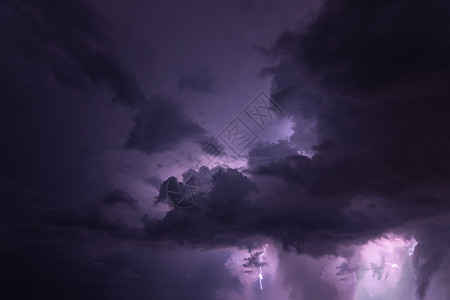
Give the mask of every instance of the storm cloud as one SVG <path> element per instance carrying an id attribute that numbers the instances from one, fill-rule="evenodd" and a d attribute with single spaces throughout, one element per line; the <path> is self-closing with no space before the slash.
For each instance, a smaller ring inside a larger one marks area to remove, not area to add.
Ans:
<path id="1" fill-rule="evenodd" d="M 0 232 L 2 236 L 3 298 L 124 299 L 379 299 L 383 298 L 433 300 L 446 298 L 449 251 L 450 111 L 450 31 L 447 2 L 330 0 L 322 1 L 239 1 L 154 3 L 72 2 L 52 4 L 26 0 L 0 4 L 2 45 L 1 50 L 3 98 L 0 129 L 3 142 L 0 178 Z M 259 128 L 244 111 L 254 95 L 264 87 L 286 116 L 272 128 Z M 255 142 L 239 156 L 223 142 L 226 125 L 237 117 L 255 137 Z M 182 207 L 169 198 L 173 195 L 197 199 L 192 207 Z"/>

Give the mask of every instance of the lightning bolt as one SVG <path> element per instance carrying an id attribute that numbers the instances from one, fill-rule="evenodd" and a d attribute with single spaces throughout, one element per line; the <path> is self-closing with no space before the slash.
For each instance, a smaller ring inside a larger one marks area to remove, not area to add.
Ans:
<path id="1" fill-rule="evenodd" d="M 384 264 L 389 265 L 393 268 L 401 269 L 400 268 L 400 266 L 399 265 L 394 263 L 395 264 L 391 263 L 386 263 Z"/>
<path id="2" fill-rule="evenodd" d="M 260 288 L 262 291 L 263 287 L 262 283 L 263 277 L 262 265 L 262 260 L 268 246 L 266 243 L 264 246 L 263 252 L 262 252 L 259 257 L 260 267 L 259 265 L 260 270 L 259 275 L 258 273 Z"/>

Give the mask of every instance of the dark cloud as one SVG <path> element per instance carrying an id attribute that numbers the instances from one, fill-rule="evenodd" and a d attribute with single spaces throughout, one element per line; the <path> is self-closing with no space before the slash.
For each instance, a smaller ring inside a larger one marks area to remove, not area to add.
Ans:
<path id="1" fill-rule="evenodd" d="M 163 151 L 172 150 L 182 142 L 191 139 L 197 139 L 202 137 L 206 134 L 205 130 L 183 114 L 181 106 L 169 99 L 162 97 L 156 97 L 148 102 L 142 103 L 134 119 L 134 126 L 131 130 L 124 146 L 129 149 L 136 149 L 146 153 L 163 152 Z"/>
<path id="2" fill-rule="evenodd" d="M 272 76 L 272 94 L 295 124 L 291 140 L 259 144 L 250 150 L 246 169 L 202 168 L 184 173 L 184 178 L 194 175 L 203 189 L 200 201 L 190 209 L 171 208 L 162 219 L 153 219 L 126 190 L 116 190 L 101 199 L 102 205 L 79 209 L 81 199 L 90 199 L 91 186 L 104 191 L 112 190 L 104 181 L 114 175 L 99 172 L 99 138 L 93 131 L 97 123 L 84 122 L 89 111 L 94 111 L 90 117 L 95 120 L 104 110 L 102 99 L 112 98 L 126 106 L 134 117 L 124 147 L 151 154 L 174 150 L 190 139 L 203 148 L 218 141 L 185 114 L 179 103 L 164 96 L 147 97 L 137 77 L 109 32 L 107 24 L 83 2 L 45 3 L 30 0 L 21 2 L 7 1 L 1 4 L 1 37 L 5 45 L 0 51 L 3 69 L 0 82 L 4 92 L 1 131 L 6 155 L 2 155 L 0 230 L 6 242 L 1 257 L 6 270 L 1 277 L 7 288 L 0 292 L 1 298 L 132 299 L 218 299 L 218 289 L 240 290 L 240 283 L 224 267 L 225 259 L 187 262 L 172 253 L 160 261 L 148 255 L 110 250 L 108 254 L 97 254 L 110 245 L 124 243 L 127 250 L 139 244 L 164 247 L 183 244 L 203 248 L 236 246 L 249 248 L 251 257 L 241 263 L 248 267 L 259 267 L 257 246 L 268 239 L 288 250 L 316 258 L 326 255 L 351 256 L 341 252 L 344 245 L 360 245 L 389 231 L 415 236 L 419 243 L 413 257 L 418 298 L 425 299 L 436 273 L 448 273 L 443 264 L 448 257 L 449 241 L 447 220 L 449 214 L 450 142 L 448 138 L 450 107 L 449 69 L 450 35 L 447 2 L 438 0 L 429 5 L 415 0 L 382 1 L 328 0 L 308 26 L 282 33 L 273 46 L 261 51 L 270 57 L 272 65 L 262 70 L 261 76 Z M 280 257 L 280 265 L 287 263 L 285 284 L 291 288 L 291 297 L 341 299 L 338 291 L 326 281 L 312 281 L 321 276 L 312 265 L 302 274 L 292 257 Z M 175 80 L 175 88 L 204 93 L 214 92 L 216 80 L 207 69 L 197 68 Z M 167 175 L 158 175 L 143 181 L 160 189 L 155 203 L 166 201 Z M 112 215 L 110 206 L 122 203 L 132 208 Z M 84 102 L 80 98 L 94 86 L 102 88 Z M 75 100 L 86 105 L 75 112 L 68 103 Z M 336 272 L 348 273 L 357 269 L 353 266 L 340 266 Z M 372 270 L 376 279 L 382 275 L 381 266 L 374 264 Z M 43 205 L 49 199 L 56 199 L 57 208 Z M 306 149 L 316 154 L 310 157 L 297 154 Z M 140 215 L 130 222 L 124 211 Z M 224 148 L 220 148 L 213 156 L 221 156 Z M 77 114 L 77 121 L 64 123 Z"/>
<path id="3" fill-rule="evenodd" d="M 197 142 L 201 148 L 204 154 L 214 157 L 219 157 L 225 155 L 224 146 L 220 143 L 216 137 L 212 136 L 206 136 L 202 138 Z"/>
<path id="4" fill-rule="evenodd" d="M 449 206 L 438 198 L 426 198 L 414 194 L 420 190 L 411 191 L 411 195 L 395 195 L 391 197 L 383 197 L 373 194 L 366 195 L 357 190 L 350 191 L 343 189 L 341 194 L 320 192 L 320 182 L 314 180 L 315 170 L 314 160 L 294 153 L 287 143 L 282 143 L 261 145 L 251 151 L 249 160 L 250 172 L 259 175 L 252 180 L 237 170 L 224 169 L 213 183 L 212 189 L 190 210 L 173 209 L 161 220 L 156 221 L 144 220 L 143 236 L 152 240 L 175 241 L 203 247 L 217 247 L 223 245 L 234 245 L 242 247 L 249 247 L 259 240 L 256 236 L 263 235 L 280 242 L 286 249 L 290 249 L 316 257 L 327 254 L 338 254 L 340 245 L 361 244 L 382 234 L 392 228 L 401 227 L 415 220 L 423 220 L 448 212 Z M 166 201 L 165 185 L 162 184 L 158 201 Z M 276 181 L 278 176 L 284 177 L 285 181 Z M 264 159 L 260 159 L 263 153 Z"/>
<path id="5" fill-rule="evenodd" d="M 256 190 L 256 186 L 252 181 L 236 170 L 228 169 L 222 172 L 214 182 L 214 186 L 210 192 L 200 199 L 197 205 L 187 210 L 178 209 L 176 208 L 168 212 L 164 218 L 160 220 L 155 220 L 145 219 L 145 226 L 143 229 L 144 236 L 152 240 L 172 241 L 205 247 L 215 247 L 221 245 L 234 244 L 244 246 L 245 242 L 241 242 L 236 235 L 243 237 L 249 236 L 245 231 L 239 232 L 242 228 L 246 217 L 246 212 L 250 213 L 252 206 L 248 197 L 251 192 Z M 160 190 L 160 194 L 157 201 L 164 201 L 166 198 L 166 192 L 164 182 Z M 193 171 L 195 176 L 199 176 L 199 173 Z M 226 229 L 230 226 L 235 229 Z M 252 231 L 251 227 L 248 230 Z"/>
<path id="6" fill-rule="evenodd" d="M 58 83 L 77 88 L 86 85 L 87 78 L 94 82 L 100 82 L 106 84 L 115 94 L 113 100 L 124 104 L 131 105 L 143 101 L 145 97 L 132 73 L 119 60 L 109 36 L 106 27 L 97 14 L 82 1 L 71 1 L 64 3 L 45 3 L 31 0 L 22 2 L 9 1 L 3 2 L 2 7 L 5 17 L 3 21 L 2 32 L 3 38 L 7 40 L 6 47 L 2 49 L 3 57 L 9 57 L 5 62 L 11 77 L 11 71 L 15 75 L 18 70 L 10 64 L 16 64 L 30 63 L 46 70 Z M 17 24 L 17 26 L 7 26 L 7 24 Z"/>
<path id="7" fill-rule="evenodd" d="M 126 236 L 129 234 L 130 239 L 133 236 L 130 230 L 124 221 L 119 219 L 113 220 L 109 217 L 98 207 L 88 207 L 82 211 L 53 209 L 42 214 L 42 222 L 47 223 L 53 226 L 59 226 L 65 228 L 78 228 L 104 232 L 108 234 L 120 236 L 121 235 Z"/>
<path id="8" fill-rule="evenodd" d="M 346 192 L 385 195 L 398 194 L 418 185 L 443 185 L 450 173 L 444 154 L 450 150 L 450 144 L 445 137 L 449 127 L 447 116 L 450 110 L 447 100 L 450 92 L 443 83 L 448 73 L 448 59 L 444 54 L 449 50 L 448 31 L 444 25 L 447 21 L 442 12 L 446 10 L 447 4 L 441 1 L 426 9 L 419 1 L 373 2 L 362 4 L 355 1 L 329 1 L 323 7 L 321 14 L 304 32 L 285 32 L 278 40 L 272 53 L 280 58 L 280 63 L 272 69 L 274 94 L 283 94 L 287 87 L 295 86 L 298 92 L 289 94 L 289 102 L 297 107 L 298 113 L 292 116 L 304 114 L 306 108 L 317 121 L 318 142 L 314 149 L 317 155 L 311 159 L 299 158 L 293 161 L 285 161 L 259 171 L 265 174 L 276 174 L 294 182 L 301 183 L 304 176 L 311 178 L 305 184 L 313 191 L 331 196 Z"/>
<path id="9" fill-rule="evenodd" d="M 216 80 L 210 73 L 210 71 L 206 68 L 199 67 L 192 69 L 190 73 L 186 76 L 181 76 L 179 80 L 179 86 L 180 90 L 189 89 L 196 92 L 205 93 L 210 93 L 214 92 L 214 87 Z"/>
<path id="10" fill-rule="evenodd" d="M 243 260 L 246 261 L 243 265 L 243 267 L 250 268 L 258 268 L 266 265 L 268 263 L 264 262 L 261 262 L 260 259 L 261 255 L 264 253 L 261 249 L 261 251 L 257 251 L 251 252 L 253 251 L 249 250 L 249 255 L 251 255 Z"/>
<path id="11" fill-rule="evenodd" d="M 131 207 L 131 208 L 136 209 L 138 208 L 138 204 L 137 200 L 130 195 L 127 191 L 123 190 L 114 190 L 108 194 L 103 197 L 102 197 L 101 201 L 103 204 L 110 205 L 119 204 L 121 203 Z"/>
<path id="12" fill-rule="evenodd" d="M 2 252 L 8 256 L 1 255 L 1 265 L 10 272 L 2 272 L 0 277 L 6 286 L 0 290 L 0 296 L 5 299 L 45 299 L 52 298 L 75 299 L 142 299 L 142 297 L 152 299 L 217 299 L 218 291 L 232 290 L 239 296 L 240 288 L 239 280 L 229 272 L 223 264 L 227 254 L 223 252 L 204 252 L 200 255 L 188 251 L 172 250 L 157 251 L 144 247 L 137 246 L 132 249 L 120 248 L 116 244 L 106 243 L 112 249 L 106 253 L 85 254 L 84 249 L 75 243 L 66 243 L 61 242 L 52 244 L 32 243 L 7 251 Z M 103 246 L 94 240 L 84 240 L 92 245 Z M 184 259 L 187 254 L 189 260 Z"/>
<path id="13" fill-rule="evenodd" d="M 176 210 L 169 212 L 165 219 L 148 227 L 152 235 L 170 236 L 172 228 L 177 228 L 174 240 L 214 243 L 222 240 L 216 237 L 220 233 L 230 245 L 246 236 L 265 234 L 300 252 L 316 255 L 335 252 L 338 245 L 361 242 L 413 221 L 436 217 L 449 212 L 447 183 L 450 175 L 450 168 L 445 155 L 450 152 L 450 143 L 447 137 L 450 126 L 448 119 L 450 90 L 445 83 L 449 74 L 449 62 L 447 54 L 450 50 L 448 23 L 445 13 L 448 9 L 447 2 L 439 1 L 427 8 L 419 1 L 374 2 L 362 3 L 356 1 L 327 1 L 313 23 L 304 30 L 287 32 L 280 36 L 270 53 L 280 62 L 264 72 L 273 76 L 273 96 L 282 100 L 295 122 L 306 119 L 316 122 L 317 140 L 313 149 L 317 155 L 311 158 L 296 154 L 295 146 L 283 142 L 271 145 L 261 145 L 250 151 L 249 170 L 252 174 L 265 177 L 281 178 L 294 188 L 285 194 L 278 191 L 276 206 L 265 200 L 266 194 L 253 200 L 245 200 L 237 195 L 225 197 L 229 192 L 217 193 L 214 187 L 204 205 L 184 214 Z M 429 262 L 418 273 L 419 297 L 424 298 L 427 281 L 436 268 Z M 299 127 L 294 127 L 293 143 L 298 142 Z M 443 257 L 438 252 L 434 257 L 437 262 Z M 208 230 L 203 230 L 202 224 L 209 224 Z M 355 200 L 360 208 L 355 210 Z M 226 206 L 219 205 L 228 201 Z"/>
<path id="14" fill-rule="evenodd" d="M 316 120 L 318 140 L 313 159 L 288 156 L 283 160 L 260 167 L 256 172 L 262 175 L 279 176 L 305 188 L 313 194 L 328 197 L 351 197 L 359 194 L 385 197 L 390 208 L 384 214 L 391 215 L 398 225 L 410 220 L 439 215 L 449 210 L 447 182 L 450 174 L 450 167 L 445 157 L 450 151 L 450 144 L 447 135 L 450 125 L 447 116 L 450 112 L 449 102 L 450 90 L 444 83 L 449 74 L 450 61 L 446 53 L 450 51 L 448 19 L 444 14 L 449 8 L 447 1 L 438 1 L 427 7 L 421 1 L 372 1 L 364 2 L 350 1 L 327 1 L 314 22 L 301 32 L 289 31 L 281 35 L 270 53 L 279 59 L 279 63 L 264 72 L 273 76 L 273 95 L 284 99 L 283 105 L 298 109 L 293 119 L 308 118 Z M 424 299 L 426 286 L 433 269 L 432 265 L 419 277 L 419 296 Z M 376 226 L 383 220 L 377 219 L 371 226 Z M 435 262 L 442 256 L 435 255 Z"/>
<path id="15" fill-rule="evenodd" d="M 388 209 L 374 199 L 372 206 L 381 208 L 368 211 L 359 208 L 352 210 L 348 202 L 329 202 L 319 198 L 315 199 L 297 187 L 271 180 L 253 181 L 237 170 L 223 169 L 214 181 L 211 189 L 198 201 L 197 205 L 187 210 L 173 208 L 162 220 L 152 220 L 144 218 L 145 225 L 142 231 L 143 238 L 158 241 L 171 241 L 208 248 L 230 245 L 252 249 L 261 242 L 260 236 L 266 236 L 279 242 L 287 249 L 293 249 L 300 253 L 318 256 L 328 254 L 335 254 L 339 245 L 355 242 L 362 242 L 378 235 L 392 226 L 400 223 L 405 220 L 396 221 L 382 214 Z M 166 191 L 163 183 L 157 202 L 166 200 Z M 364 206 L 366 199 L 362 199 L 357 203 Z M 194 172 L 194 176 L 200 176 L 199 173 Z"/>
<path id="16" fill-rule="evenodd" d="M 124 47 L 118 39 L 110 35 L 110 26 L 93 8 L 83 1 L 70 1 L 64 4 L 50 4 L 32 0 L 20 2 L 8 1 L 1 4 L 5 16 L 1 33 L 7 45 L 0 50 L 5 72 L 2 72 L 2 83 L 5 98 L 9 100 L 6 109 L 11 115 L 18 114 L 22 115 L 22 111 L 31 112 L 30 104 L 36 96 L 43 98 L 72 97 L 70 90 L 63 90 L 68 87 L 88 98 L 87 92 L 95 85 L 106 85 L 113 94 L 112 101 L 131 107 L 136 115 L 133 128 L 126 143 L 126 147 L 140 150 L 147 153 L 158 152 L 172 149 L 184 140 L 201 135 L 204 131 L 201 127 L 195 124 L 185 116 L 175 102 L 160 98 L 147 103 L 146 96 L 131 64 L 120 52 Z M 31 71 L 27 73 L 20 70 L 26 64 Z M 11 128 L 6 130 L 11 136 Z M 17 26 L 8 26 L 8 24 L 17 24 Z M 53 139 L 46 144 L 54 143 Z"/>
<path id="17" fill-rule="evenodd" d="M 2 67 L 0 82 L 3 97 L 0 119 L 0 133 L 6 146 L 2 150 L 2 178 L 36 191 L 33 201 L 41 205 L 72 201 L 76 202 L 107 189 L 102 173 L 105 161 L 101 159 L 110 136 L 101 132 L 108 121 L 108 115 L 112 106 L 108 106 L 111 99 L 128 107 L 144 101 L 145 97 L 131 67 L 120 54 L 124 48 L 115 36 L 110 35 L 111 25 L 97 13 L 93 7 L 84 1 L 69 1 L 63 4 L 28 0 L 22 1 L 4 1 L 0 4 L 1 24 L 0 35 L 3 42 L 0 48 L 0 59 Z M 114 125 L 107 124 L 108 129 L 113 130 Z"/>
<path id="18" fill-rule="evenodd" d="M 249 156 L 248 165 L 251 171 L 260 167 L 275 163 L 288 157 L 298 157 L 297 150 L 290 146 L 287 141 L 281 141 L 277 143 L 271 143 L 261 144 L 261 143 L 257 145 L 249 151 Z"/>

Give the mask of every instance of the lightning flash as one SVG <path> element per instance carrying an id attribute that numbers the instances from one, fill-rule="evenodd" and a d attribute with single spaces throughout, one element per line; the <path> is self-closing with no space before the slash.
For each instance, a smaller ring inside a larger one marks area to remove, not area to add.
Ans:
<path id="1" fill-rule="evenodd" d="M 389 265 L 393 268 L 401 269 L 400 268 L 400 266 L 399 265 L 394 263 L 395 264 L 391 263 L 385 263 L 385 265 Z"/>
<path id="2" fill-rule="evenodd" d="M 268 246 L 268 244 L 265 244 L 264 248 L 261 254 L 260 253 L 259 259 L 260 267 L 259 265 L 260 270 L 259 275 L 258 273 L 260 288 L 262 291 L 263 287 L 262 283 L 263 277 L 262 264 L 262 260 Z"/>

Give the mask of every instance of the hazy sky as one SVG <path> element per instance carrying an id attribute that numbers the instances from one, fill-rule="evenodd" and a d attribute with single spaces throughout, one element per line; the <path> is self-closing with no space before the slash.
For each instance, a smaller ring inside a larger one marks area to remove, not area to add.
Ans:
<path id="1" fill-rule="evenodd" d="M 450 300 L 450 85 L 450 22 L 448 1 L 268 0 L 70 1 L 5 0 L 0 5 L 1 126 L 0 193 L 0 299 L 229 299 L 374 300 L 389 299 Z"/>

